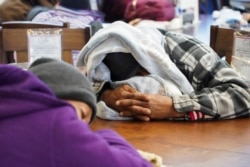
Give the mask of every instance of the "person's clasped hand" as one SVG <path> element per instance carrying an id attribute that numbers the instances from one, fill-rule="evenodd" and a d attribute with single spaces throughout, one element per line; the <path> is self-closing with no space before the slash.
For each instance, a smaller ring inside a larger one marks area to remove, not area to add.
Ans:
<path id="1" fill-rule="evenodd" d="M 151 98 L 146 94 L 141 93 L 136 90 L 128 85 L 123 85 L 111 90 L 107 90 L 102 94 L 101 99 L 102 100 L 111 108 L 112 108 L 118 112 L 119 112 L 121 116 L 125 116 L 128 115 L 141 120 L 148 121 L 149 121 L 149 114 L 151 114 L 151 112 L 148 108 L 147 106 L 148 102 Z"/>
<path id="2" fill-rule="evenodd" d="M 124 85 L 111 90 L 105 91 L 102 97 L 102 100 L 104 100 L 108 106 L 114 109 L 119 112 L 121 116 L 132 117 L 141 120 L 146 121 L 164 119 L 171 118 L 182 117 L 186 114 L 184 113 L 179 113 L 174 109 L 172 98 L 165 96 L 153 94 L 146 94 L 139 92 L 133 88 L 128 85 Z"/>

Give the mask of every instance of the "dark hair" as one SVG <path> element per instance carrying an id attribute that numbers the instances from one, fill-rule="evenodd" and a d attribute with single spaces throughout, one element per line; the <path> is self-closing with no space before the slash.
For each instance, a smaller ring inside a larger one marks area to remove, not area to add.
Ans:
<path id="1" fill-rule="evenodd" d="M 109 68 L 111 75 L 111 79 L 112 81 L 116 81 L 125 80 L 133 76 L 137 73 L 140 68 L 140 66 L 138 62 L 136 60 L 131 53 L 113 52 L 115 53 L 108 53 L 104 59 L 103 61 L 105 65 Z"/>
<path id="2" fill-rule="evenodd" d="M 90 4 L 89 0 L 60 0 L 60 5 L 66 8 L 77 10 L 91 9 L 90 8 Z"/>

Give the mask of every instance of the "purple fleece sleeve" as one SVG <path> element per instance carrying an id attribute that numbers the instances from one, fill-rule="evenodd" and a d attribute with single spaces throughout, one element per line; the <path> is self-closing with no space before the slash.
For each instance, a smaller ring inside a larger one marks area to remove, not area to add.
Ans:
<path id="1" fill-rule="evenodd" d="M 62 111 L 55 115 L 51 135 L 51 158 L 53 162 L 57 166 L 65 166 L 75 167 L 83 166 L 100 167 L 98 166 L 121 167 L 135 166 L 138 167 L 148 167 L 152 165 L 149 162 L 145 160 L 137 153 L 136 149 L 123 138 L 115 132 L 111 130 L 102 130 L 94 132 L 90 129 L 87 123 L 77 120 L 75 113 Z"/>

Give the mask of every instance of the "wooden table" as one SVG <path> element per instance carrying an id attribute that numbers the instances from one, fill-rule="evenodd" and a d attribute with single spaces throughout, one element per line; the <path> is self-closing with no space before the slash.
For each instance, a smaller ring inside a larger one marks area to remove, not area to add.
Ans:
<path id="1" fill-rule="evenodd" d="M 250 119 L 248 118 L 222 121 L 202 122 L 182 122 L 160 121 L 151 122 L 129 121 L 108 121 L 97 118 L 91 125 L 92 130 L 107 128 L 115 130 L 131 143 L 138 149 L 158 154 L 163 158 L 164 164 L 168 167 L 250 167 Z"/>

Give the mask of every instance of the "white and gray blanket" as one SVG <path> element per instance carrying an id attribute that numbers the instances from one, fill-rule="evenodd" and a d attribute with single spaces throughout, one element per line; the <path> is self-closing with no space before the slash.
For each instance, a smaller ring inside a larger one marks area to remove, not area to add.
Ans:
<path id="1" fill-rule="evenodd" d="M 134 27 L 122 21 L 117 21 L 102 29 L 97 32 L 82 49 L 79 54 L 77 62 L 77 66 L 85 66 L 87 70 L 87 76 L 91 82 L 97 82 L 110 81 L 110 71 L 102 61 L 105 57 L 107 53 L 120 52 L 131 53 L 141 66 L 147 70 L 152 75 L 141 77 L 133 77 L 125 81 L 113 82 L 111 86 L 115 87 L 124 84 L 128 84 L 134 87 L 141 92 L 162 94 L 169 96 L 176 93 L 189 93 L 194 90 L 186 78 L 171 60 L 164 49 L 164 37 L 157 29 L 148 27 Z M 114 120 L 121 119 L 131 119 L 120 117 L 118 113 L 106 106 L 104 102 L 100 101 L 98 104 L 98 113 L 96 115 L 104 119 Z"/>

